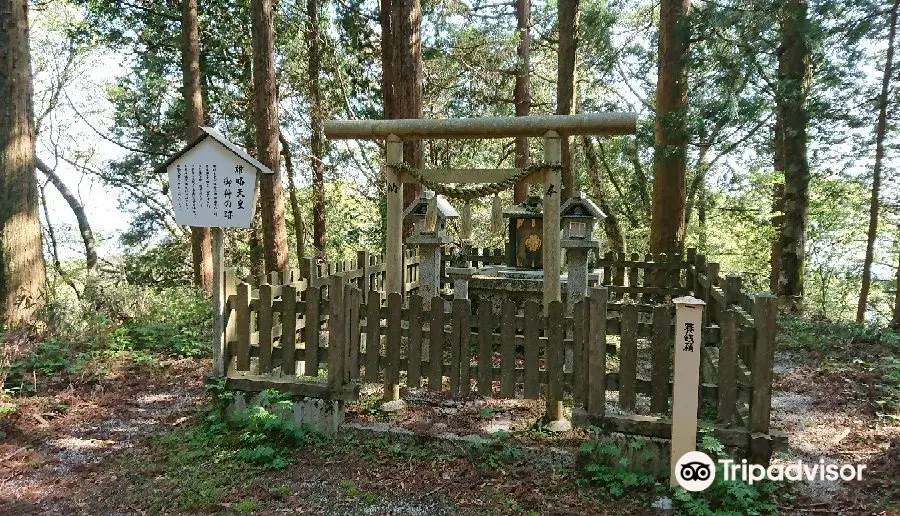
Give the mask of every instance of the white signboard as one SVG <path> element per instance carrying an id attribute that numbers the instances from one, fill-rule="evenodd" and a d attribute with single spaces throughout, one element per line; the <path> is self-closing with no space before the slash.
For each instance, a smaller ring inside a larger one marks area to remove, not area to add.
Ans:
<path id="1" fill-rule="evenodd" d="M 169 190 L 177 223 L 185 225 L 204 227 L 250 227 L 257 196 L 257 171 L 252 165 L 211 137 L 207 137 L 166 167 L 170 186 Z"/>
<path id="2" fill-rule="evenodd" d="M 676 307 L 676 318 L 674 362 L 671 450 L 670 470 L 672 486 L 677 485 L 676 480 L 675 467 L 679 458 L 686 453 L 696 450 L 697 419 L 701 349 L 701 338 L 702 316 L 705 303 L 702 300 L 687 296 L 672 300 Z"/>

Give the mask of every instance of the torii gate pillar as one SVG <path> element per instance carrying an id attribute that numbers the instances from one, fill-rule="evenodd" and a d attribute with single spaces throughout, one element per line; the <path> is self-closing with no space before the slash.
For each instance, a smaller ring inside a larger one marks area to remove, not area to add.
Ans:
<path id="1" fill-rule="evenodd" d="M 393 292 L 404 294 L 403 275 L 403 184 L 400 178 L 399 170 L 394 166 L 403 163 L 403 144 L 398 136 L 391 134 L 386 138 L 386 157 L 387 165 L 385 169 L 386 206 L 387 210 L 386 219 L 385 268 L 385 296 Z"/>

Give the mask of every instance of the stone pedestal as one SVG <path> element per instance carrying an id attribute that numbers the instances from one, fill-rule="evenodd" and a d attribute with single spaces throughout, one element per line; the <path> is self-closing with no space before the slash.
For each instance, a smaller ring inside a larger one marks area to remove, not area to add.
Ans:
<path id="1" fill-rule="evenodd" d="M 588 253 L 593 249 L 599 248 L 599 242 L 591 239 L 565 239 L 561 241 L 561 246 L 566 250 L 567 264 L 567 278 L 566 315 L 572 316 L 575 304 L 585 299 L 588 287 Z M 566 347 L 564 359 L 564 370 L 570 373 L 573 369 L 574 361 L 573 350 Z"/>
<path id="2" fill-rule="evenodd" d="M 441 279 L 441 254 L 442 246 L 450 242 L 449 237 L 439 235 L 437 232 L 420 232 L 407 239 L 407 245 L 417 245 L 419 249 L 419 294 L 423 299 L 424 310 L 429 310 L 432 298 L 439 295 Z"/>
<path id="3" fill-rule="evenodd" d="M 452 280 L 454 288 L 454 299 L 468 299 L 468 284 L 470 279 L 476 270 L 475 267 L 447 267 L 446 272 L 449 278 Z"/>

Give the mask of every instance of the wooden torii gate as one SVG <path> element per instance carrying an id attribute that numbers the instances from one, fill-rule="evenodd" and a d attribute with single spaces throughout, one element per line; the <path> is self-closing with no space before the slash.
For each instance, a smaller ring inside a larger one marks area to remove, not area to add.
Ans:
<path id="1" fill-rule="evenodd" d="M 386 140 L 387 222 L 385 252 L 385 293 L 403 292 L 403 244 L 402 240 L 403 184 L 417 182 L 415 178 L 403 171 L 403 141 L 438 139 L 486 139 L 516 137 L 542 137 L 544 141 L 544 164 L 552 165 L 561 163 L 561 137 L 581 135 L 597 135 L 608 136 L 632 134 L 636 132 L 636 115 L 632 113 L 597 113 L 592 114 L 509 117 L 493 117 L 462 119 L 416 119 L 329 121 L 324 124 L 325 136 L 332 139 Z M 545 309 L 551 302 L 560 300 L 560 215 L 561 175 L 558 167 L 547 166 L 530 174 L 523 180 L 533 183 L 541 182 L 545 184 L 543 210 L 543 260 L 544 282 L 543 301 Z M 516 174 L 522 173 L 523 169 L 427 169 L 417 171 L 418 175 L 433 183 L 492 183 L 501 182 Z"/>

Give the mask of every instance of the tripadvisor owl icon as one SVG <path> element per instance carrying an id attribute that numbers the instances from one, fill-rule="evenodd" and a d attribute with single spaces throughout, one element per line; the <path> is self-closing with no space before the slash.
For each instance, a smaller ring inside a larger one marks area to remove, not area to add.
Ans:
<path id="1" fill-rule="evenodd" d="M 692 451 L 683 455 L 676 463 L 675 470 L 676 480 L 679 485 L 685 489 L 694 492 L 706 490 L 713 483 L 715 476 L 715 465 L 712 459 L 704 453 L 699 451 Z"/>

